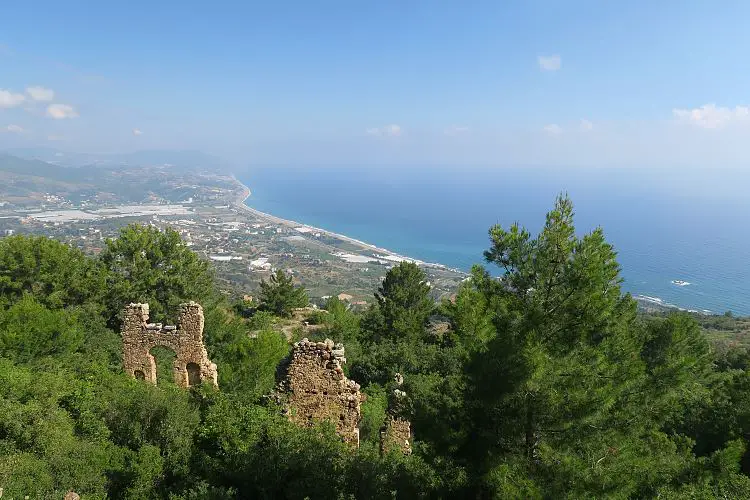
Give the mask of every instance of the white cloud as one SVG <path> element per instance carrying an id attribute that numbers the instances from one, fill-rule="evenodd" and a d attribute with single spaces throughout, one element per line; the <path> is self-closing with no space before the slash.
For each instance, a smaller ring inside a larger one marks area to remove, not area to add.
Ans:
<path id="1" fill-rule="evenodd" d="M 49 89 L 39 86 L 35 86 L 31 87 L 27 87 L 26 91 L 33 101 L 41 101 L 48 102 L 53 100 L 55 94 L 53 90 Z"/>
<path id="2" fill-rule="evenodd" d="M 139 136 L 143 134 L 143 132 L 139 129 L 135 128 L 132 130 L 132 134 L 135 136 Z"/>
<path id="3" fill-rule="evenodd" d="M 538 64 L 540 68 L 545 71 L 556 71 L 560 69 L 562 64 L 561 57 L 558 55 L 554 55 L 550 56 L 538 56 Z"/>
<path id="4" fill-rule="evenodd" d="M 679 121 L 703 128 L 720 128 L 731 122 L 742 121 L 746 120 L 750 118 L 750 108 L 743 106 L 737 106 L 734 108 L 718 107 L 714 104 L 706 104 L 698 108 L 690 109 L 673 109 L 673 116 Z"/>
<path id="5" fill-rule="evenodd" d="M 562 129 L 559 125 L 555 124 L 550 124 L 543 127 L 543 130 L 547 133 L 551 135 L 558 135 L 562 133 Z"/>
<path id="6" fill-rule="evenodd" d="M 0 89 L 0 108 L 11 108 L 17 106 L 21 104 L 25 101 L 25 96 L 22 94 L 14 93 L 10 91 L 6 90 Z"/>
<path id="7" fill-rule="evenodd" d="M 464 134 L 468 132 L 469 128 L 465 126 L 458 126 L 454 125 L 444 130 L 444 134 L 450 136 L 454 136 Z"/>
<path id="8" fill-rule="evenodd" d="M 20 134 L 25 132 L 25 129 L 18 125 L 13 124 L 9 124 L 11 125 L 7 125 L 4 129 L 1 129 L 5 132 L 16 133 Z"/>
<path id="9" fill-rule="evenodd" d="M 384 126 L 384 131 L 385 135 L 396 136 L 400 135 L 401 133 L 401 129 L 400 125 L 392 124 L 385 127 Z"/>
<path id="10" fill-rule="evenodd" d="M 366 135 L 381 136 L 398 136 L 402 134 L 402 129 L 399 125 L 395 124 L 391 124 L 383 127 L 377 128 L 370 128 L 366 130 Z"/>
<path id="11" fill-rule="evenodd" d="M 585 131 L 589 131 L 593 129 L 594 127 L 593 123 L 590 121 L 585 119 L 581 119 L 580 124 L 580 126 L 581 130 Z"/>
<path id="12" fill-rule="evenodd" d="M 52 118 L 57 119 L 74 118 L 79 116 L 75 109 L 72 106 L 64 104 L 53 104 L 48 106 L 47 111 L 47 115 Z"/>

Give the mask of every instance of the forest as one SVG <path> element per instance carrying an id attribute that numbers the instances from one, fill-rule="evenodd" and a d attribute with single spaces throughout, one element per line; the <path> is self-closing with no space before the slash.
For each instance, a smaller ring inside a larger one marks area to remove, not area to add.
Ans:
<path id="1" fill-rule="evenodd" d="M 434 303 L 425 274 L 413 263 L 403 262 L 389 269 L 368 310 L 358 314 L 333 297 L 315 316 L 315 340 L 331 339 L 346 346 L 346 376 L 361 385 L 363 394 L 359 448 L 343 442 L 325 420 L 308 429 L 291 423 L 271 396 L 278 381 L 278 368 L 290 354 L 291 342 L 279 329 L 280 322 L 308 302 L 306 291 L 281 269 L 261 284 L 259 301 L 247 305 L 222 293 L 209 264 L 190 250 L 175 231 L 131 224 L 95 257 L 45 237 L 11 236 L 0 239 L 0 498 L 62 498 L 71 490 L 85 499 L 411 498 L 750 498 L 750 384 L 748 351 L 740 345 L 717 349 L 692 316 L 677 312 L 666 315 L 639 314 L 634 300 L 623 291 L 617 255 L 600 228 L 581 236 L 575 230 L 572 200 L 560 195 L 535 236 L 519 225 L 490 227 L 485 267 L 475 266 L 452 300 Z M 174 324 L 179 303 L 195 300 L 204 307 L 206 348 L 218 368 L 218 390 L 209 384 L 183 389 L 161 375 L 156 386 L 123 373 L 120 328 L 123 307 L 130 302 L 149 302 L 152 319 Z M 398 410 L 411 424 L 413 453 L 380 452 L 380 431 L 397 385 L 406 395 Z"/>

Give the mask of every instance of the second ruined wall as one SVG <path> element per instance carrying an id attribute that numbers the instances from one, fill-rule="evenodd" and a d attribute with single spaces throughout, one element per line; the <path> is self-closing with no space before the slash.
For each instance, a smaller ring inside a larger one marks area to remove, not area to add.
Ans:
<path id="1" fill-rule="evenodd" d="M 301 425 L 311 425 L 316 422 L 328 421 L 334 424 L 338 433 L 345 442 L 359 446 L 359 423 L 361 415 L 360 408 L 361 397 L 359 384 L 345 377 L 342 367 L 345 361 L 343 344 L 334 345 L 333 341 L 315 342 L 304 339 L 295 343 L 285 377 L 280 384 L 280 393 L 284 394 L 289 417 L 294 422 Z"/>

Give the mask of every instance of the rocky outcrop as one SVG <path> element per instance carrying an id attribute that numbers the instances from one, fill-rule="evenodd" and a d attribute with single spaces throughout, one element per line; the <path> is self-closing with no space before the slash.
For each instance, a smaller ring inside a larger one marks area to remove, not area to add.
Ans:
<path id="1" fill-rule="evenodd" d="M 173 367 L 174 382 L 181 387 L 189 387 L 206 381 L 217 387 L 217 369 L 215 364 L 210 361 L 203 340 L 204 319 L 202 307 L 195 302 L 181 303 L 178 326 L 164 326 L 160 323 L 148 323 L 149 315 L 149 304 L 132 303 L 125 307 L 121 333 L 123 341 L 123 362 L 125 372 L 134 377 L 156 384 L 156 362 L 150 351 L 153 347 L 160 346 L 172 349 L 176 355 Z"/>
<path id="2" fill-rule="evenodd" d="M 345 377 L 342 367 L 346 362 L 344 346 L 327 339 L 323 342 L 314 342 L 306 338 L 294 344 L 285 375 L 279 385 L 278 390 L 290 420 L 300 425 L 310 426 L 317 422 L 328 421 L 334 424 L 338 435 L 346 442 L 358 447 L 359 437 L 360 405 L 362 398 L 359 384 Z"/>

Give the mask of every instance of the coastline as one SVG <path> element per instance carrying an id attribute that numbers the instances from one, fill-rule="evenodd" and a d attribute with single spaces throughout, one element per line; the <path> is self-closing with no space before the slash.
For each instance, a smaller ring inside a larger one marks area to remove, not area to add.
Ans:
<path id="1" fill-rule="evenodd" d="M 316 232 L 348 243 L 369 254 L 376 260 L 390 260 L 391 262 L 408 261 L 424 267 L 429 267 L 454 272 L 463 276 L 469 276 L 466 272 L 459 269 L 452 268 L 442 264 L 426 262 L 406 256 L 378 246 L 335 232 L 288 219 L 284 219 L 251 207 L 246 204 L 247 199 L 252 195 L 251 189 L 233 175 L 230 176 L 236 184 L 242 188 L 242 195 L 233 201 L 234 206 L 253 215 L 258 218 L 296 230 L 303 229 L 305 233 Z M 652 308 L 656 310 L 671 310 L 682 311 L 706 316 L 711 315 L 717 315 L 714 311 L 686 308 L 668 302 L 660 298 L 633 292 L 632 297 L 638 302 L 639 306 L 647 310 Z M 347 254 L 341 253 L 340 257 Z"/>
<path id="2" fill-rule="evenodd" d="M 403 261 L 412 262 L 420 266 L 454 272 L 463 276 L 468 276 L 468 273 L 461 270 L 449 267 L 443 264 L 427 262 L 400 254 L 384 248 L 338 233 L 299 222 L 278 217 L 271 214 L 260 211 L 247 205 L 246 201 L 252 194 L 251 189 L 238 179 L 233 173 L 231 177 L 235 183 L 239 185 L 243 191 L 240 197 L 239 197 L 232 202 L 236 208 L 246 211 L 259 218 L 296 230 L 303 227 L 308 232 L 316 232 L 351 244 L 359 248 L 360 250 L 373 253 L 373 259 L 382 259 L 397 262 Z"/>
<path id="3" fill-rule="evenodd" d="M 640 294 L 633 294 L 632 297 L 642 306 L 647 309 L 651 307 L 657 310 L 673 310 L 706 316 L 713 316 L 718 315 L 718 313 L 707 309 L 698 310 L 698 309 L 685 308 L 666 301 L 659 297 Z"/>

